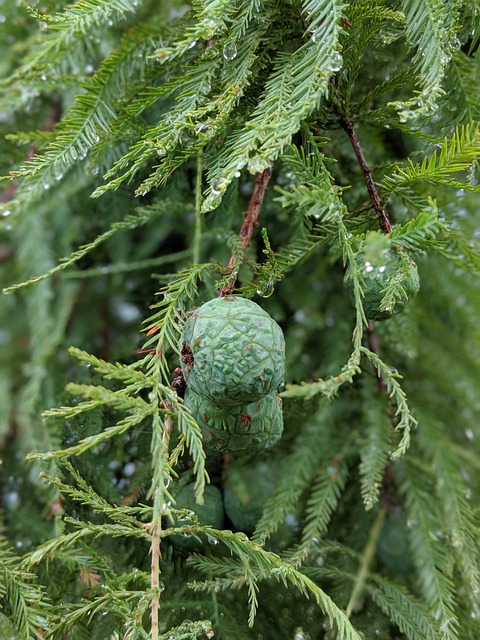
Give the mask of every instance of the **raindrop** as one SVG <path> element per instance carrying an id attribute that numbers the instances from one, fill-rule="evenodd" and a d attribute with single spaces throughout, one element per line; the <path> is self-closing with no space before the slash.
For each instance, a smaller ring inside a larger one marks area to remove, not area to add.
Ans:
<path id="1" fill-rule="evenodd" d="M 255 157 L 250 160 L 248 164 L 249 168 L 252 173 L 260 173 L 264 170 L 266 166 L 264 162 L 261 158 L 257 157 Z"/>
<path id="2" fill-rule="evenodd" d="M 274 282 L 270 280 L 265 283 L 264 283 L 257 289 L 257 293 L 260 297 L 264 298 L 268 298 L 269 297 L 273 294 L 274 290 Z"/>
<path id="3" fill-rule="evenodd" d="M 461 45 L 461 43 L 458 37 L 455 37 L 451 44 L 451 47 L 452 51 L 456 51 L 460 49 Z"/>
<path id="4" fill-rule="evenodd" d="M 233 43 L 231 44 L 226 44 L 223 48 L 223 56 L 225 60 L 233 60 L 237 55 L 237 49 L 236 45 Z"/>
<path id="5" fill-rule="evenodd" d="M 469 428 L 465 430 L 465 434 L 466 438 L 470 441 L 473 441 L 474 439 L 474 435 L 473 431 Z"/>
<path id="6" fill-rule="evenodd" d="M 409 109 L 405 109 L 398 113 L 399 119 L 401 123 L 404 123 L 411 119 L 415 117 L 415 113 L 411 110 Z"/>
<path id="7" fill-rule="evenodd" d="M 336 72 L 340 70 L 342 67 L 343 62 L 343 58 L 341 54 L 339 52 L 335 52 L 332 54 L 331 63 L 331 67 L 332 71 Z"/>
<path id="8" fill-rule="evenodd" d="M 195 133 L 198 134 L 206 134 L 208 130 L 208 125 L 207 125 L 204 123 L 200 123 L 196 125 L 195 129 Z"/>
<path id="9" fill-rule="evenodd" d="M 214 178 L 211 182 L 211 190 L 213 195 L 220 195 L 222 191 L 222 180 L 218 178 Z"/>
<path id="10" fill-rule="evenodd" d="M 379 267 L 378 270 L 381 274 L 382 273 L 386 270 L 386 266 L 384 265 L 383 265 Z"/>
<path id="11" fill-rule="evenodd" d="M 6 20 L 6 16 L 2 14 L 1 16 L 0 14 L 0 23 L 4 23 Z"/>
<path id="12" fill-rule="evenodd" d="M 372 272 L 375 269 L 369 261 L 366 261 L 365 264 L 365 271 L 368 273 Z"/>
<path id="13" fill-rule="evenodd" d="M 91 63 L 87 63 L 84 68 L 85 73 L 89 74 L 93 73 L 94 69 L 94 65 Z"/>
<path id="14" fill-rule="evenodd" d="M 452 616 L 451 618 L 447 618 L 442 624 L 440 628 L 440 629 L 442 633 L 446 633 L 448 630 L 448 629 L 455 620 Z"/>
<path id="15" fill-rule="evenodd" d="M 189 45 L 188 48 L 191 49 L 196 46 L 197 42 L 197 40 L 193 40 Z"/>

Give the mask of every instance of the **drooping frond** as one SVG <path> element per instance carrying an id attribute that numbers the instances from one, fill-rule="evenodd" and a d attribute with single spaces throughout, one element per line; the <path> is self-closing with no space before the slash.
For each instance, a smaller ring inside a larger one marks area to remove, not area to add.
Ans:
<path id="1" fill-rule="evenodd" d="M 288 515 L 294 513 L 302 495 L 309 486 L 316 473 L 319 464 L 323 457 L 322 452 L 331 427 L 331 417 L 329 407 L 324 403 L 318 412 L 312 418 L 302 431 L 298 439 L 298 443 L 286 460 L 286 467 L 292 471 L 281 478 L 275 494 L 266 504 L 263 515 L 257 524 L 253 540 L 263 541 L 275 532 Z"/>
<path id="2" fill-rule="evenodd" d="M 18 78 L 26 77 L 33 73 L 40 75 L 51 69 L 52 60 L 67 60 L 73 49 L 80 46 L 91 31 L 105 25 L 112 25 L 116 22 L 122 21 L 127 15 L 136 12 L 140 0 L 80 0 L 63 12 L 50 16 L 43 14 L 35 14 L 39 19 L 45 22 L 47 29 L 30 50 L 17 73 Z"/>
<path id="3" fill-rule="evenodd" d="M 373 365 L 377 371 L 379 376 L 384 380 L 389 397 L 394 401 L 397 407 L 394 415 L 397 420 L 395 427 L 396 431 L 401 432 L 401 439 L 394 451 L 391 453 L 392 458 L 398 458 L 404 455 L 410 444 L 410 437 L 412 430 L 417 426 L 417 421 L 412 412 L 407 402 L 407 398 L 405 392 L 398 381 L 401 377 L 398 372 L 387 365 L 374 353 L 365 347 L 361 347 L 361 351 Z"/>
<path id="4" fill-rule="evenodd" d="M 37 637 L 36 629 L 44 626 L 49 614 L 49 606 L 45 600 L 42 588 L 36 584 L 35 576 L 26 570 L 19 570 L 14 553 L 7 548 L 3 541 L 0 546 L 0 598 L 11 610 L 11 618 L 16 632 L 26 638 Z M 7 608 L 2 606 L 3 611 Z M 1 624 L 5 622 L 0 619 Z"/>
<path id="5" fill-rule="evenodd" d="M 439 544 L 437 537 L 443 523 L 443 516 L 439 516 L 438 512 L 432 512 L 430 495 L 427 486 L 431 476 L 424 477 L 423 483 L 419 483 L 419 468 L 417 464 L 404 459 L 398 469 L 402 492 L 407 506 L 408 522 L 412 553 L 417 567 L 419 582 L 423 596 L 439 622 L 442 640 L 459 640 L 458 629 L 458 621 L 455 611 L 455 590 L 452 578 L 452 559 L 445 547 Z"/>
<path id="6" fill-rule="evenodd" d="M 118 232 L 124 230 L 132 230 L 147 224 L 168 211 L 184 209 L 184 205 L 173 203 L 167 200 L 163 200 L 148 207 L 137 207 L 135 214 L 130 215 L 123 220 L 112 224 L 110 229 L 96 237 L 92 242 L 82 246 L 76 250 L 68 257 L 61 259 L 57 265 L 41 275 L 33 277 L 21 283 L 15 284 L 4 289 L 4 293 L 9 293 L 20 288 L 27 286 L 45 279 L 71 266 L 83 258 Z"/>
<path id="7" fill-rule="evenodd" d="M 436 101 L 442 93 L 441 83 L 445 72 L 445 68 L 450 61 L 453 53 L 459 46 L 456 33 L 458 26 L 458 3 L 448 3 L 448 9 L 442 0 L 402 0 L 401 4 L 405 17 L 406 35 L 410 46 L 417 49 L 413 61 L 419 73 L 422 83 L 422 92 L 420 96 L 404 104 L 398 102 L 397 107 L 403 108 L 400 115 L 405 121 L 415 116 L 415 111 L 410 111 L 410 107 L 420 107 L 420 112 L 435 108 Z"/>
<path id="8" fill-rule="evenodd" d="M 480 156 L 480 125 L 476 124 L 457 127 L 451 136 L 445 139 L 439 151 L 435 150 L 429 158 L 425 157 L 421 163 L 415 163 L 409 160 L 405 166 L 398 166 L 392 173 L 385 177 L 382 184 L 384 192 L 387 197 L 409 187 L 416 182 L 424 180 L 436 184 L 446 185 L 460 189 L 479 190 L 476 185 L 469 184 L 468 180 L 461 181 L 453 175 L 467 171 L 475 160 Z"/>
<path id="9" fill-rule="evenodd" d="M 341 30 L 340 19 L 344 5 L 340 0 L 325 0 L 320 3 L 308 3 L 305 8 L 306 18 L 314 23 L 313 31 L 308 33 L 310 40 L 293 53 L 278 53 L 274 62 L 274 70 L 266 84 L 264 93 L 244 128 L 234 132 L 228 145 L 217 157 L 209 173 L 211 188 L 203 204 L 203 211 L 211 210 L 239 171 L 246 165 L 251 173 L 260 173 L 290 144 L 292 136 L 299 130 L 301 122 L 311 114 L 326 94 L 331 76 L 341 65 L 338 49 Z"/>
<path id="10" fill-rule="evenodd" d="M 387 415 L 387 408 L 383 402 L 373 399 L 378 392 L 378 387 L 373 380 L 364 378 L 362 380 L 362 394 L 365 400 L 361 422 L 362 429 L 359 450 L 361 460 L 359 468 L 362 498 L 366 509 L 372 509 L 379 499 L 382 488 L 382 481 L 385 468 L 388 462 L 390 443 L 390 427 Z"/>
<path id="11" fill-rule="evenodd" d="M 152 38 L 159 35 L 163 28 L 153 23 L 147 26 L 143 25 L 129 32 L 129 36 L 103 62 L 101 67 L 96 74 L 84 82 L 83 91 L 77 96 L 75 104 L 69 113 L 56 128 L 51 141 L 44 150 L 35 156 L 19 170 L 13 173 L 16 177 L 30 177 L 28 190 L 24 195 L 21 189 L 17 197 L 31 199 L 34 193 L 47 189 L 61 179 L 77 161 L 85 158 L 88 153 L 110 129 L 117 118 L 117 102 L 123 95 L 128 85 L 131 92 L 133 84 L 143 86 L 143 80 L 151 71 L 154 65 L 153 61 L 146 62 L 152 49 Z"/>
<path id="12" fill-rule="evenodd" d="M 276 554 L 267 551 L 257 544 L 251 541 L 243 534 L 236 534 L 229 531 L 221 531 L 209 528 L 208 532 L 211 537 L 225 544 L 230 552 L 239 558 L 236 565 L 228 561 L 224 564 L 227 574 L 227 585 L 231 585 L 232 578 L 237 576 L 249 587 L 251 592 L 255 592 L 257 582 L 272 577 L 279 582 L 284 584 L 288 583 L 297 588 L 304 597 L 312 597 L 333 624 L 337 625 L 339 634 L 346 640 L 362 640 L 360 635 L 354 628 L 344 613 L 321 588 L 292 564 L 283 560 Z M 205 588 L 213 590 L 221 588 L 222 578 L 218 578 L 195 584 L 196 588 Z M 217 561 L 214 565 L 218 577 L 223 573 L 221 564 Z M 252 595 L 250 604 L 254 613 L 255 601 Z M 253 626 L 253 616 L 250 622 Z"/>
<path id="13" fill-rule="evenodd" d="M 158 106 L 159 101 L 165 100 L 170 109 L 168 113 L 162 115 L 156 125 L 147 129 L 143 135 L 106 175 L 110 181 L 105 185 L 98 187 L 93 195 L 98 196 L 110 189 L 115 188 L 138 171 L 147 160 L 159 157 L 158 165 L 138 189 L 138 193 L 144 195 L 153 187 L 164 183 L 170 174 L 190 157 L 195 155 L 210 142 L 214 142 L 251 82 L 254 73 L 258 68 L 258 48 L 261 40 L 270 23 L 271 17 L 269 13 L 257 15 L 255 11 L 256 2 L 241 3 L 228 36 L 218 42 L 213 42 L 196 61 L 191 63 L 187 68 L 178 66 L 177 76 L 168 82 L 148 88 L 128 109 L 130 117 L 137 115 L 150 106 Z M 246 26 L 254 26 L 256 36 L 249 39 L 242 38 Z M 182 142 L 186 136 L 190 143 L 186 146 Z M 176 100 L 172 109 L 168 100 Z M 164 53 L 157 53 L 164 62 Z M 187 49 L 188 54 L 192 58 L 192 50 Z M 125 171 L 119 176 L 114 178 L 120 171 Z M 173 46 L 172 53 L 178 50 Z"/>

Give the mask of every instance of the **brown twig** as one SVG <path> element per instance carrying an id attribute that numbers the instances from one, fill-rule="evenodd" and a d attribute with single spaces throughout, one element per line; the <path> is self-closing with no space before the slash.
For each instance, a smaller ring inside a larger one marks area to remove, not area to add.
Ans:
<path id="1" fill-rule="evenodd" d="M 150 528 L 151 536 L 151 588 L 152 592 L 151 611 L 151 627 L 150 636 L 151 640 L 158 640 L 159 634 L 160 585 L 160 562 L 161 558 L 160 537 L 162 527 L 161 518 L 164 513 L 163 506 L 159 516 L 154 518 Z M 168 461 L 169 449 L 169 445 L 172 428 L 172 418 L 169 416 L 165 416 L 165 427 L 162 439 L 163 451 L 163 458 Z"/>
<path id="2" fill-rule="evenodd" d="M 250 243 L 254 228 L 258 223 L 258 217 L 272 173 L 272 168 L 270 167 L 256 176 L 255 183 L 249 202 L 248 206 L 244 214 L 244 219 L 239 234 L 239 238 L 241 243 L 240 252 L 244 255 Z M 239 251 L 235 250 L 232 254 L 228 263 L 227 269 L 233 276 L 229 283 L 222 286 L 218 292 L 218 297 L 222 297 L 230 295 L 234 289 L 237 277 L 237 275 L 234 270 Z"/>
<path id="3" fill-rule="evenodd" d="M 348 136 L 353 148 L 361 169 L 371 201 L 372 207 L 378 217 L 380 226 L 383 232 L 387 234 L 391 232 L 393 228 L 387 214 L 382 206 L 381 201 L 372 176 L 372 173 L 367 163 L 357 136 L 353 122 L 341 118 L 340 123 L 342 127 L 346 132 Z"/>

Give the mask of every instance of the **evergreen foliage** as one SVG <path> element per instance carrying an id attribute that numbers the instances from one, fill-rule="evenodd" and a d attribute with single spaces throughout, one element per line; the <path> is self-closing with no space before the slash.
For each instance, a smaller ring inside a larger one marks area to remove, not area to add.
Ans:
<path id="1" fill-rule="evenodd" d="M 480 163 L 479 0 L 190 0 L 97 0 L 0 2 L 0 278 L 4 290 L 0 313 L 0 638 L 63 640 L 295 639 L 299 640 L 478 640 L 480 633 L 479 313 Z M 208 446 L 203 429 L 185 402 L 181 337 L 188 312 L 221 294 L 254 299 L 282 327 L 286 345 L 285 385 L 277 389 L 283 403 L 284 434 L 272 448 L 260 452 L 248 443 L 231 457 Z M 405 298 L 405 265 L 417 264 L 421 289 L 398 314 L 380 321 L 368 319 L 366 299 L 369 269 L 383 269 L 390 255 L 402 255 L 381 285 L 380 311 Z M 245 494 L 239 481 L 235 494 L 246 513 L 222 516 L 227 485 L 253 468 Z M 253 484 L 264 498 L 247 507 Z M 387 540 L 402 540 L 403 561 Z"/>

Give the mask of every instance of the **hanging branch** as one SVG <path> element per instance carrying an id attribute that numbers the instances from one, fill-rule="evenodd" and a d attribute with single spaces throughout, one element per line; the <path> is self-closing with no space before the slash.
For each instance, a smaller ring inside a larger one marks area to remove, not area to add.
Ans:
<path id="1" fill-rule="evenodd" d="M 385 510 L 381 509 L 378 513 L 371 527 L 366 545 L 363 551 L 359 568 L 355 578 L 354 586 L 346 610 L 346 614 L 348 618 L 356 611 L 361 603 L 366 582 L 374 559 L 377 546 L 384 522 L 385 518 Z"/>
<path id="2" fill-rule="evenodd" d="M 244 220 L 239 233 L 240 248 L 233 251 L 227 266 L 227 271 L 233 276 L 231 280 L 220 288 L 218 292 L 218 297 L 224 297 L 229 295 L 233 292 L 237 278 L 236 265 L 240 255 L 244 255 L 251 241 L 254 227 L 258 225 L 258 217 L 272 173 L 272 168 L 270 167 L 256 176 L 255 183 L 249 202 L 248 206 L 244 214 Z"/>
<path id="3" fill-rule="evenodd" d="M 374 325 L 372 321 L 368 320 L 367 328 L 368 334 L 368 340 L 371 351 L 381 358 L 380 347 L 380 343 L 378 335 L 375 331 Z M 387 387 L 385 382 L 381 375 L 377 371 L 377 380 L 379 388 L 381 394 L 387 395 Z"/>
<path id="4" fill-rule="evenodd" d="M 366 186 L 369 194 L 372 207 L 378 217 L 379 223 L 383 233 L 387 234 L 391 232 L 393 228 L 387 215 L 382 206 L 380 198 L 373 179 L 371 170 L 368 166 L 357 136 L 355 130 L 353 122 L 340 118 L 340 123 L 342 127 L 346 132 L 352 145 L 365 181 Z"/>
<path id="5" fill-rule="evenodd" d="M 154 516 L 151 526 L 151 546 L 150 550 L 151 556 L 151 588 L 152 592 L 151 611 L 151 625 L 150 640 L 158 640 L 159 634 L 160 585 L 160 566 L 161 552 L 160 548 L 161 518 L 165 514 L 163 506 L 158 516 Z M 166 416 L 165 421 L 165 428 L 162 440 L 164 458 L 168 460 L 169 444 L 172 427 L 172 421 L 170 416 Z"/>

